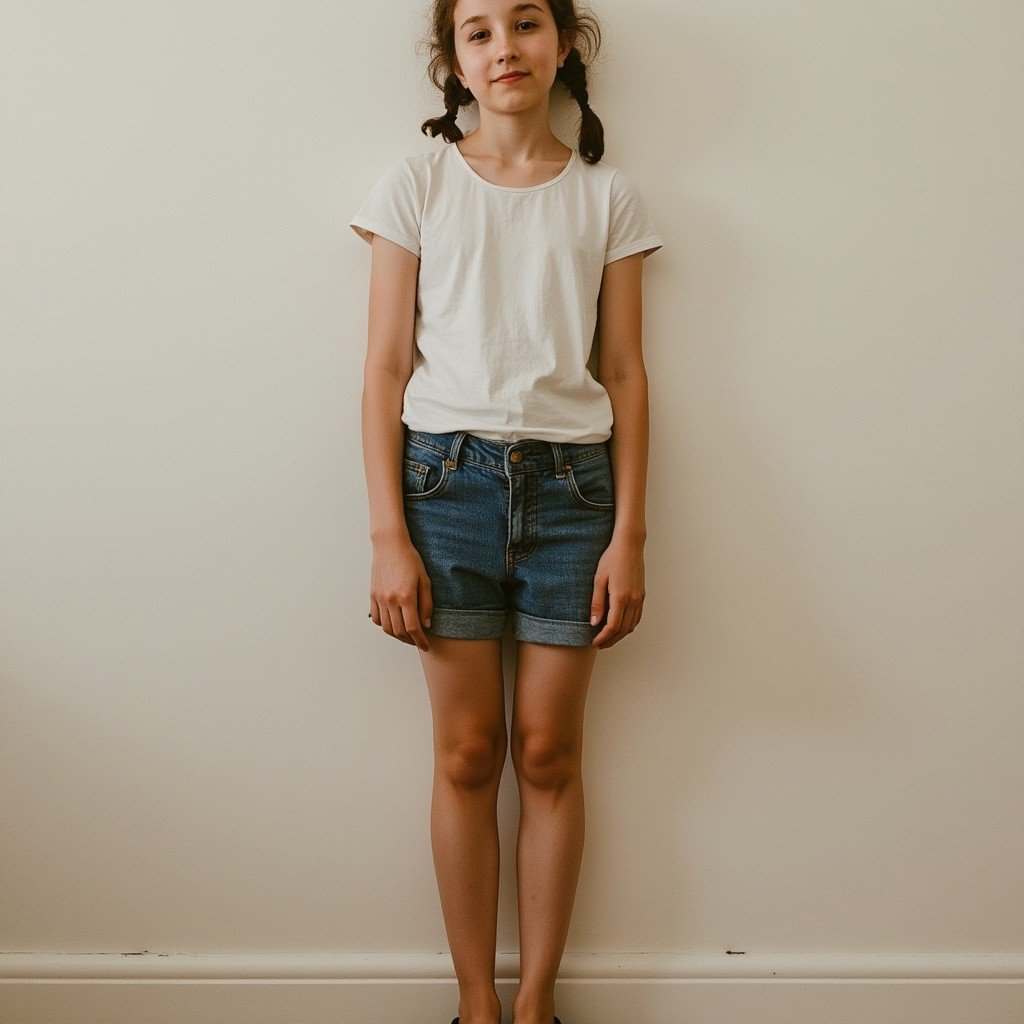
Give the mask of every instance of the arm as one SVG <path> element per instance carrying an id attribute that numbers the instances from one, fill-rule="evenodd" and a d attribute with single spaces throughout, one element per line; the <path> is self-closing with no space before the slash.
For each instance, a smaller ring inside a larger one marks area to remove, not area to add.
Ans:
<path id="1" fill-rule="evenodd" d="M 646 536 L 645 498 L 649 437 L 648 384 L 642 349 L 642 254 L 637 254 L 606 264 L 598 301 L 598 334 L 599 356 L 597 377 L 608 393 L 613 407 L 614 425 L 610 444 L 615 484 L 616 519 L 613 539 L 643 546 Z"/>
<path id="2" fill-rule="evenodd" d="M 614 424 L 610 445 L 615 491 L 616 518 L 611 541 L 600 562 L 595 578 L 592 611 L 599 622 L 607 611 L 607 622 L 593 642 L 599 648 L 609 647 L 634 630 L 641 617 L 645 592 L 643 551 L 647 535 L 645 503 L 649 437 L 648 385 L 642 350 L 642 252 L 606 264 L 598 301 L 598 379 L 608 392 L 613 409 Z"/>
<path id="3" fill-rule="evenodd" d="M 404 431 L 401 415 L 404 391 L 412 371 L 414 317 L 419 261 L 410 251 L 377 234 L 372 241 L 368 320 L 368 336 L 361 409 L 364 463 L 369 501 L 371 540 L 375 543 L 392 539 L 408 539 L 402 500 L 401 471 Z"/>
<path id="4" fill-rule="evenodd" d="M 402 463 L 404 444 L 404 425 L 401 420 L 404 391 L 412 371 L 416 293 L 420 260 L 405 248 L 380 235 L 373 236 L 368 322 L 368 339 L 361 410 L 364 464 L 369 504 L 370 532 L 374 553 L 371 580 L 371 617 L 391 635 L 428 650 L 420 619 L 430 620 L 429 580 L 418 552 L 413 547 L 405 519 L 402 490 Z"/>

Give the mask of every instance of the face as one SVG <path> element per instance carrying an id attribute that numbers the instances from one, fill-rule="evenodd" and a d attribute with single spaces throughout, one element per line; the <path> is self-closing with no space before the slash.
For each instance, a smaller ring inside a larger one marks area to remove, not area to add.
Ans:
<path id="1" fill-rule="evenodd" d="M 517 2 L 513 0 L 459 0 L 454 10 L 454 38 L 458 67 L 454 70 L 461 83 L 470 89 L 480 105 L 498 112 L 518 111 L 546 101 L 559 67 L 565 59 L 571 44 L 560 46 L 556 24 L 545 1 Z M 506 80 L 498 79 L 512 71 L 523 72 L 522 77 Z"/>

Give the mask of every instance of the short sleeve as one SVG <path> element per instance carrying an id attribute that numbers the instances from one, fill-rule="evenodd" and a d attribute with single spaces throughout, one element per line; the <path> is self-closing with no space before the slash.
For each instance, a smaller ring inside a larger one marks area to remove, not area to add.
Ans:
<path id="1" fill-rule="evenodd" d="M 419 257 L 420 253 L 420 229 L 421 211 L 416 180 L 408 158 L 404 158 L 394 163 L 381 175 L 363 204 L 349 223 L 353 230 L 368 243 L 372 242 L 373 235 L 378 234 L 400 245 Z"/>
<path id="2" fill-rule="evenodd" d="M 604 265 L 643 250 L 644 258 L 663 246 L 662 239 L 651 220 L 643 197 L 632 181 L 620 169 L 616 169 L 611 180 L 609 228 Z"/>

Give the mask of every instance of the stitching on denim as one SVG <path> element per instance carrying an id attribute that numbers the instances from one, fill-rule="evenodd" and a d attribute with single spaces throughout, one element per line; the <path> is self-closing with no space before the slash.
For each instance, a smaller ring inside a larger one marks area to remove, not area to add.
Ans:
<path id="1" fill-rule="evenodd" d="M 566 477 L 572 496 L 582 508 L 595 510 L 608 511 L 614 509 L 615 505 L 614 499 L 611 503 L 594 502 L 585 497 L 579 487 L 578 483 L 573 475 L 571 467 L 567 467 L 568 471 Z"/>
<path id="2" fill-rule="evenodd" d="M 505 583 L 511 583 L 514 570 L 515 561 L 515 557 L 511 550 L 513 481 L 511 476 L 507 476 L 508 484 L 508 498 L 506 524 L 505 573 Z M 502 475 L 505 475 L 502 470 Z"/>
<path id="3" fill-rule="evenodd" d="M 479 468 L 491 471 L 500 475 L 504 475 L 504 469 L 475 459 L 468 455 L 464 450 L 460 451 L 459 464 L 471 464 Z M 449 452 L 432 444 L 409 437 L 409 444 L 424 448 L 448 458 Z M 604 453 L 599 450 L 591 454 L 566 460 L 567 465 L 581 464 L 601 457 Z M 522 470 L 519 475 L 525 475 L 551 472 L 553 467 Z"/>
<path id="4" fill-rule="evenodd" d="M 472 615 L 505 616 L 508 614 L 507 609 L 472 609 L 445 607 L 434 607 L 433 612 L 441 612 Z"/>
<path id="5" fill-rule="evenodd" d="M 513 609 L 516 614 L 524 618 L 538 622 L 548 624 L 563 625 L 586 626 L 588 630 L 592 628 L 589 621 L 549 619 L 529 614 L 518 609 Z"/>
<path id="6" fill-rule="evenodd" d="M 453 471 L 449 470 L 446 464 L 443 464 L 441 468 L 441 479 L 430 490 L 420 491 L 418 490 L 405 493 L 404 497 L 410 499 L 431 499 L 436 497 L 448 489 L 450 479 Z M 429 467 L 424 467 L 424 471 L 420 479 L 425 481 Z"/>

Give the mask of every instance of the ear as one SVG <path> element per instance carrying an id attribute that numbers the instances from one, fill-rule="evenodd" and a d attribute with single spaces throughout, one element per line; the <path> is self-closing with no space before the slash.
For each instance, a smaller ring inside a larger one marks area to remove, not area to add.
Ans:
<path id="1" fill-rule="evenodd" d="M 450 74 L 455 76 L 463 87 L 466 88 L 466 80 L 463 74 L 454 45 L 453 45 L 449 63 L 449 70 Z"/>
<path id="2" fill-rule="evenodd" d="M 563 36 L 562 45 L 559 49 L 557 61 L 558 66 L 561 67 L 574 44 L 575 40 L 575 34 Z"/>

